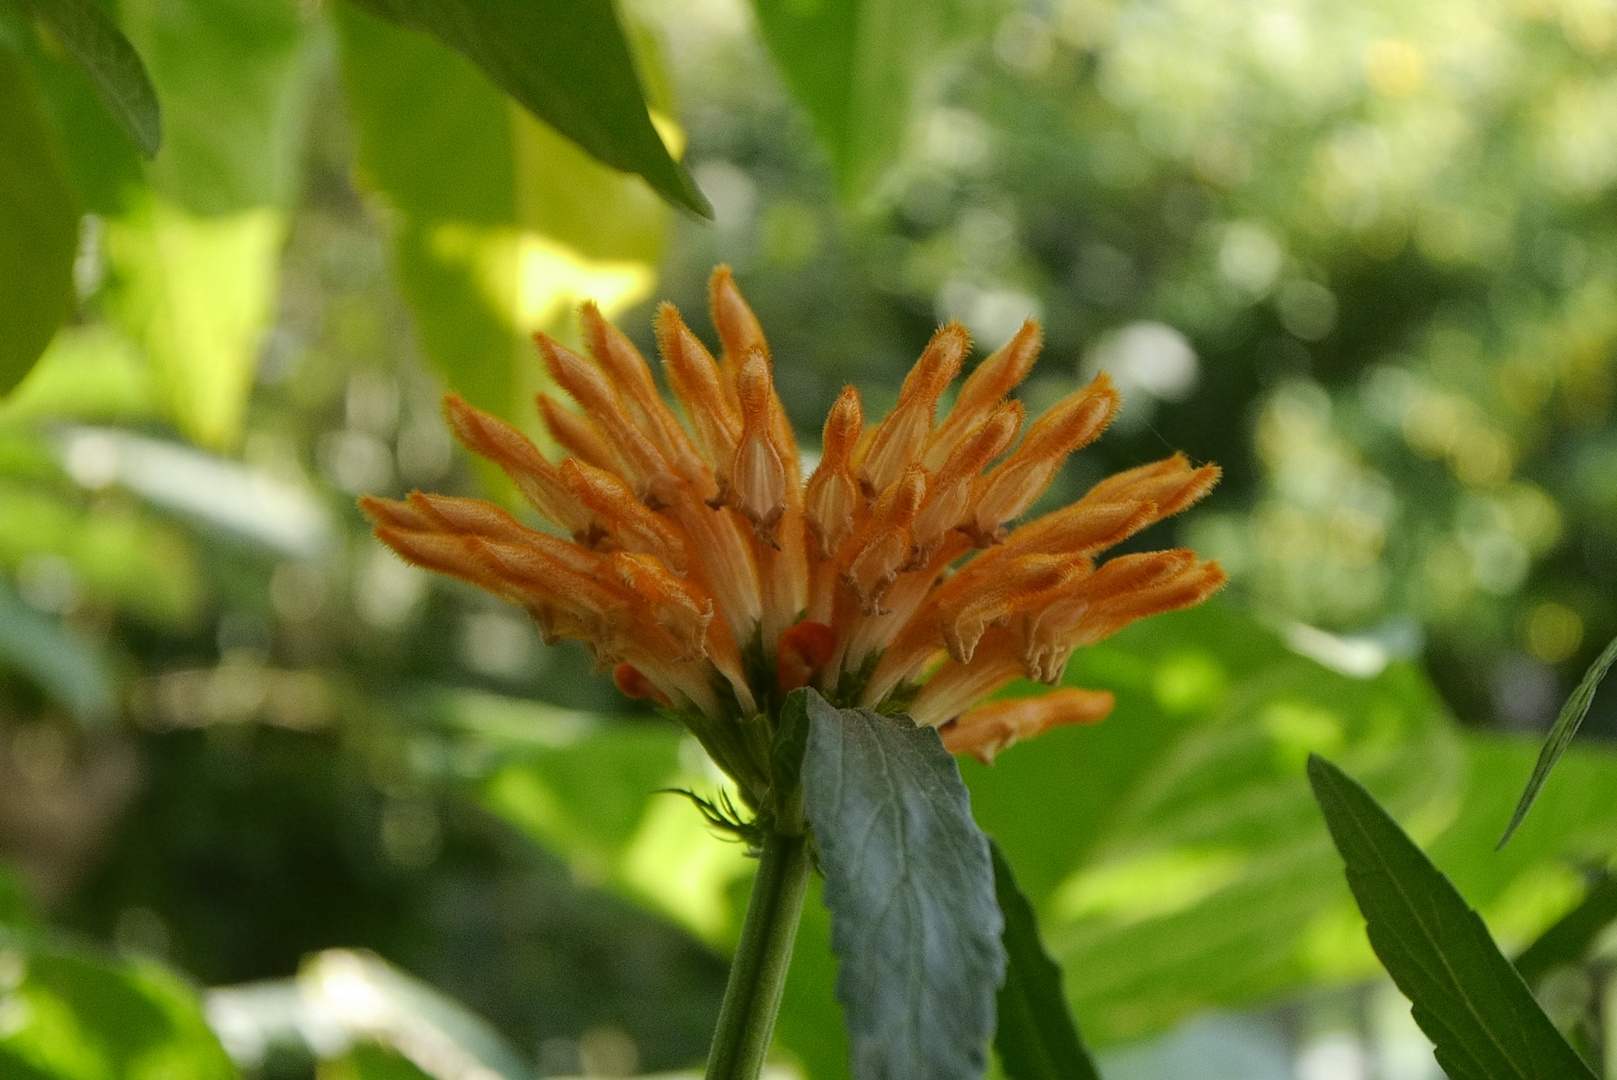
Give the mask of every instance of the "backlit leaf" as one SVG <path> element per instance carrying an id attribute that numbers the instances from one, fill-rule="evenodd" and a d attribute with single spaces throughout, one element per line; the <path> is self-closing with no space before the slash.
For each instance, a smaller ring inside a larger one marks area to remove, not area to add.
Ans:
<path id="1" fill-rule="evenodd" d="M 948 57 L 950 48 L 969 38 L 981 24 L 981 10 L 969 0 L 931 0 L 908 4 L 898 0 L 824 0 L 815 4 L 788 0 L 754 0 L 761 33 L 795 98 L 808 114 L 817 135 L 830 154 L 842 194 L 855 202 L 870 194 L 905 147 L 912 119 L 929 97 L 939 63 Z"/>
<path id="2" fill-rule="evenodd" d="M 117 962 L 0 929 L 0 1004 L 8 1023 L 0 1031 L 0 1075 L 21 1080 L 81 1080 L 88 1077 L 161 1077 L 165 1080 L 234 1080 L 237 1073 L 205 1020 L 195 991 L 165 969 L 149 961 Z"/>
<path id="3" fill-rule="evenodd" d="M 1577 733 L 1601 683 L 1617 658 L 1617 638 L 1614 638 L 1591 665 L 1578 685 L 1564 704 L 1544 743 L 1531 775 L 1499 843 L 1501 847 L 1510 839 L 1534 803 L 1552 771 Z"/>
<path id="4" fill-rule="evenodd" d="M 1556 966 L 1577 963 L 1583 959 L 1605 928 L 1617 919 L 1617 876 L 1606 873 L 1591 887 L 1582 902 L 1548 929 L 1517 957 L 1513 963 L 1525 981 L 1532 983 Z"/>
<path id="5" fill-rule="evenodd" d="M 232 448 L 238 438 L 256 369 L 262 336 L 272 317 L 278 282 L 277 262 L 285 230 L 283 213 L 270 206 L 219 216 L 199 216 L 155 194 L 140 211 L 107 224 L 108 260 L 120 276 L 113 306 L 119 320 L 145 348 L 159 394 L 170 417 L 185 434 L 203 446 L 216 450 Z"/>
<path id="6" fill-rule="evenodd" d="M 219 216 L 266 206 L 288 207 L 297 192 L 310 95 L 319 52 L 319 37 L 308 9 L 291 0 L 169 0 L 162 4 L 125 4 L 123 26 L 144 59 L 164 106 L 164 145 L 147 170 L 149 179 L 167 200 L 196 215 Z"/>
<path id="7" fill-rule="evenodd" d="M 350 9 L 339 9 L 346 92 L 358 139 L 361 180 L 392 210 L 397 268 L 426 353 L 450 385 L 474 404 L 532 430 L 538 426 L 532 396 L 544 383 L 529 335 L 539 329 L 570 339 L 576 304 L 593 298 L 608 315 L 650 295 L 666 229 L 668 210 L 642 183 L 599 164 L 506 98 L 468 63 L 426 36 L 399 29 Z"/>

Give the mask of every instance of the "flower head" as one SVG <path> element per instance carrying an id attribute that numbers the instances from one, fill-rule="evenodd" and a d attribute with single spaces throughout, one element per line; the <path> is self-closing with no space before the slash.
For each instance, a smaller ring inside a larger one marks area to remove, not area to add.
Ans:
<path id="1" fill-rule="evenodd" d="M 903 713 L 941 730 L 947 747 L 984 758 L 1057 724 L 1099 721 L 1113 704 L 1107 693 L 1066 688 L 1032 699 L 972 706 L 1019 676 L 1059 683 L 1070 654 L 1143 617 L 1196 604 L 1223 585 L 1223 571 L 1183 549 L 1098 558 L 1104 550 L 1200 499 L 1219 478 L 1216 466 L 1194 467 L 1180 454 L 1106 478 L 1075 503 L 1015 528 L 1072 452 L 1097 439 L 1118 410 L 1119 396 L 1104 373 L 1026 426 L 1023 404 L 1007 396 L 1026 377 L 1042 345 L 1033 321 L 971 372 L 941 419 L 938 404 L 967 359 L 969 335 L 953 322 L 934 334 L 885 419 L 867 423 L 856 388 L 844 389 L 825 422 L 820 460 L 806 478 L 790 424 L 774 388 L 771 356 L 762 329 L 725 268 L 711 282 L 712 315 L 723 347 L 717 359 L 666 303 L 655 320 L 664 375 L 689 424 L 677 418 L 636 347 L 590 304 L 581 311 L 586 357 L 541 334 L 537 340 L 549 374 L 579 411 L 540 395 L 540 415 L 565 457 L 553 463 L 516 429 L 450 395 L 445 413 L 462 443 L 501 466 L 547 526 L 536 530 L 486 501 L 413 493 L 406 500 L 362 499 L 380 539 L 409 561 L 480 585 L 527 610 L 547 640 L 581 639 L 626 694 L 674 706 L 755 806 L 768 788 L 772 708 L 787 690 L 812 684 L 835 703 Z"/>

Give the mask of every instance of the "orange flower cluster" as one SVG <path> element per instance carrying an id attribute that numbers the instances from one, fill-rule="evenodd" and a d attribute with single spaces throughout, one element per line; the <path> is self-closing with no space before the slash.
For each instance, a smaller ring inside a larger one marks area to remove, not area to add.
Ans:
<path id="1" fill-rule="evenodd" d="M 414 493 L 406 500 L 362 499 L 381 539 L 410 562 L 475 583 L 528 610 L 548 640 L 584 640 L 625 693 L 682 709 L 693 730 L 754 803 L 767 788 L 771 712 L 786 690 L 812 684 L 836 704 L 906 712 L 918 723 L 940 727 L 948 749 L 988 759 L 1006 746 L 1059 724 L 1094 722 L 1111 710 L 1110 694 L 1068 688 L 1030 699 L 971 707 L 1018 676 L 1058 683 L 1070 654 L 1143 617 L 1196 604 L 1223 585 L 1224 572 L 1185 549 L 1124 555 L 1096 565 L 1100 552 L 1200 499 L 1219 478 L 1215 466 L 1192 467 L 1181 454 L 1104 479 L 1078 502 L 1007 532 L 1043 493 L 1070 453 L 1096 439 L 1117 412 L 1119 397 L 1106 375 L 1058 402 L 1023 432 L 1024 406 L 1008 395 L 1027 375 L 1041 347 L 1041 329 L 1032 321 L 967 376 L 941 422 L 937 406 L 968 356 L 968 335 L 957 323 L 940 328 L 907 378 L 892 412 L 867 424 L 856 388 L 844 389 L 825 423 L 820 460 L 806 480 L 792 429 L 775 391 L 770 353 L 759 323 L 723 267 L 711 282 L 712 317 L 723 346 L 717 360 L 668 304 L 655 324 L 665 378 L 690 424 L 681 424 L 637 349 L 590 304 L 581 312 L 587 358 L 540 334 L 538 344 L 551 378 L 579 408 L 539 396 L 544 423 L 567 456 L 552 463 L 518 430 L 450 395 L 447 419 L 463 443 L 500 466 L 555 532 L 531 528 L 487 501 Z"/>

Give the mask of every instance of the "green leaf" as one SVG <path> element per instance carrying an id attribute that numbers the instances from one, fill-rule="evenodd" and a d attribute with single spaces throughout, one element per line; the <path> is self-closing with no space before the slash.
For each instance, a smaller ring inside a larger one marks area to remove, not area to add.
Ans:
<path id="1" fill-rule="evenodd" d="M 288 208 L 296 196 L 304 162 L 304 138 L 321 43 L 316 24 L 295 0 L 167 0 L 163 3 L 124 4 L 122 25 L 144 59 L 164 106 L 164 145 L 146 173 L 164 199 L 193 215 L 216 217 L 264 207 Z"/>
<path id="2" fill-rule="evenodd" d="M 818 137 L 830 155 L 842 194 L 856 202 L 869 195 L 904 149 L 913 117 L 929 99 L 938 64 L 947 59 L 952 47 L 970 38 L 982 24 L 980 7 L 969 0 L 928 0 L 920 4 L 897 0 L 753 0 L 762 34 L 794 97 L 807 112 Z"/>
<path id="3" fill-rule="evenodd" d="M 283 213 L 270 206 L 224 215 L 202 217 L 154 193 L 127 216 L 107 223 L 106 237 L 109 263 L 119 278 L 109 304 L 117 319 L 145 348 L 166 413 L 186 436 L 210 450 L 228 450 L 239 440 L 263 334 L 272 320 L 278 282 L 278 259 L 286 227 Z"/>
<path id="4" fill-rule="evenodd" d="M 156 154 L 162 140 L 161 107 L 145 67 L 131 43 L 92 0 L 25 0 L 87 75 L 107 109 L 148 158 Z"/>
<path id="5" fill-rule="evenodd" d="M 1368 775 L 1379 796 L 1442 827 L 1466 790 L 1467 758 L 1419 670 L 1396 664 L 1370 680 L 1340 675 L 1288 650 L 1274 633 L 1227 604 L 1151 619 L 1072 657 L 1068 683 L 1111 690 L 1118 696 L 1113 716 L 1094 726 L 1056 730 L 998 756 L 992 768 L 962 760 L 975 814 L 1015 866 L 1019 883 L 1041 913 L 1045 944 L 1064 968 L 1067 990 L 1091 1046 L 1142 1037 L 1201 1009 L 1241 1007 L 1314 984 L 1368 976 L 1376 966 L 1323 838 L 1302 767 L 1310 749 L 1335 752 Z M 1011 693 L 1043 693 L 1037 684 L 1019 684 Z"/>
<path id="6" fill-rule="evenodd" d="M 664 198 L 711 218 L 711 207 L 669 152 L 652 124 L 631 52 L 610 0 L 553 0 L 538 4 L 515 0 L 356 0 L 364 9 L 402 26 L 431 34 L 476 65 L 493 82 L 532 113 L 606 165 L 644 177 Z"/>
<path id="7" fill-rule="evenodd" d="M 168 971 L 150 962 L 116 962 L 83 951 L 0 930 L 0 1007 L 9 1022 L 0 1031 L 0 1075 L 18 1080 L 80 1080 L 92 1077 L 160 1077 L 164 1080 L 234 1080 L 237 1073 L 205 1020 L 195 990 Z"/>
<path id="8" fill-rule="evenodd" d="M 159 625 L 180 626 L 194 616 L 202 598 L 202 585 L 192 546 L 183 529 L 139 513 L 123 500 L 101 500 L 85 506 L 61 492 L 9 480 L 0 480 L 0 564 L 13 569 L 25 559 L 39 555 L 57 557 L 68 565 L 87 596 L 112 604 Z M 0 472 L 6 472 L 7 456 L 19 458 L 34 447 L 27 441 L 0 437 Z"/>
<path id="9" fill-rule="evenodd" d="M 1455 888 L 1362 786 L 1323 758 L 1313 754 L 1308 761 L 1308 777 L 1346 869 L 1348 882 L 1365 918 L 1372 946 L 1399 988 L 1412 1002 L 1415 1021 L 1434 1043 L 1437 1060 L 1453 1080 L 1564 1080 L 1595 1077 L 1537 1004 L 1523 979 L 1497 949 L 1484 924 Z"/>
<path id="10" fill-rule="evenodd" d="M 840 959 L 836 987 L 849 1032 L 853 1075 L 861 1080 L 981 1078 L 993 1025 L 995 993 L 1004 976 L 1003 922 L 996 899 L 987 840 L 970 815 L 970 801 L 956 766 L 935 730 L 865 710 L 834 708 L 816 693 L 808 698 L 810 728 L 803 768 L 805 804 L 825 876 L 824 900 L 832 919 L 832 948 Z"/>
<path id="11" fill-rule="evenodd" d="M 408 32 L 346 7 L 338 9 L 346 94 L 357 138 L 360 179 L 391 211 L 399 276 L 427 356 L 452 387 L 474 404 L 539 435 L 532 394 L 544 384 L 529 335 L 539 328 L 567 340 L 577 303 L 593 298 L 609 316 L 650 296 L 670 216 L 665 205 L 641 182 L 601 165 L 500 94 L 474 67 L 429 37 Z"/>
<path id="12" fill-rule="evenodd" d="M 1064 994 L 1060 967 L 1050 958 L 1041 941 L 1034 908 L 1016 884 L 1010 865 L 996 842 L 990 839 L 997 897 L 1005 922 L 1003 940 L 1007 957 L 1006 978 L 997 998 L 997 1026 L 993 1042 L 1006 1076 L 1012 1080 L 1099 1080 L 1099 1073 L 1080 1038 Z"/>
<path id="13" fill-rule="evenodd" d="M 1583 959 L 1603 930 L 1617 918 L 1617 876 L 1606 872 L 1592 885 L 1582 902 L 1548 929 L 1515 959 L 1514 964 L 1524 980 L 1532 984 L 1553 968 L 1565 964 L 1575 964 Z"/>
<path id="14" fill-rule="evenodd" d="M 1614 638 L 1591 665 L 1580 682 L 1563 706 L 1544 744 L 1527 785 L 1499 842 L 1501 848 L 1509 840 L 1533 805 L 1549 775 L 1572 741 L 1589 709 L 1598 687 L 1617 658 L 1617 638 Z"/>
<path id="15" fill-rule="evenodd" d="M 0 395 L 10 391 L 28 372 L 71 311 L 74 299 L 72 270 L 77 241 L 78 209 L 18 61 L 10 51 L 0 46 Z"/>
<path id="16" fill-rule="evenodd" d="M 685 771 L 681 731 L 670 723 L 601 716 L 482 693 L 418 688 L 411 692 L 404 712 L 413 729 L 412 759 L 452 780 L 469 784 L 481 804 L 569 862 L 578 880 L 606 885 L 675 921 L 713 945 L 733 943 L 739 915 L 730 886 L 754 866 L 741 845 L 717 839 L 704 819 L 670 789 L 711 791 L 711 779 Z"/>
<path id="17" fill-rule="evenodd" d="M 116 709 L 111 676 L 104 659 L 93 645 L 61 622 L 23 604 L 7 583 L 0 579 L 0 664 L 24 674 L 56 701 L 67 708 L 81 723 L 89 725 L 106 723 L 114 717 Z"/>

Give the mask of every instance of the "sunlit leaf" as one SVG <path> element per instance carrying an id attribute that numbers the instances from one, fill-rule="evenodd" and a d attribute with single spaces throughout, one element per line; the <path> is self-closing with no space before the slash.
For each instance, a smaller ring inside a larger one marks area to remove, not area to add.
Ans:
<path id="1" fill-rule="evenodd" d="M 993 1028 L 995 992 L 1004 976 L 1006 963 L 988 843 L 971 816 L 969 797 L 937 731 L 863 709 L 836 709 L 814 693 L 808 700 L 810 728 L 802 772 L 806 810 L 825 877 L 824 901 L 831 914 L 831 947 L 839 959 L 836 989 L 848 1027 L 853 1075 L 860 1080 L 981 1077 Z"/>
<path id="2" fill-rule="evenodd" d="M 643 184 L 599 164 L 505 98 L 465 61 L 427 37 L 387 25 L 348 8 L 340 11 L 347 97 L 357 133 L 361 179 L 392 210 L 399 277 L 428 357 L 454 389 L 478 406 L 532 429 L 537 425 L 531 396 L 543 381 L 529 336 L 536 329 L 571 338 L 573 311 L 583 299 L 594 299 L 608 315 L 650 295 L 667 225 L 668 210 Z"/>
<path id="3" fill-rule="evenodd" d="M 132 421 L 157 419 L 163 416 L 151 369 L 135 342 L 106 323 L 66 327 L 57 334 L 37 364 L 0 407 L 0 417 L 11 420 L 40 420 Z"/>
<path id="4" fill-rule="evenodd" d="M 1617 920 L 1617 876 L 1606 873 L 1592 885 L 1582 902 L 1548 929 L 1515 959 L 1514 965 L 1525 981 L 1533 983 L 1553 968 L 1565 964 L 1575 964 L 1582 960 L 1605 928 Z"/>
<path id="5" fill-rule="evenodd" d="M 172 0 L 168 3 L 124 5 L 123 27 L 142 55 L 164 105 L 164 146 L 149 168 L 150 179 L 164 198 L 194 215 L 221 216 L 268 206 L 288 207 L 297 190 L 309 100 L 318 52 L 318 38 L 307 10 L 292 0 Z"/>
<path id="6" fill-rule="evenodd" d="M 182 432 L 201 445 L 218 450 L 232 448 L 239 437 L 263 335 L 272 317 L 278 282 L 277 262 L 286 224 L 280 211 L 268 206 L 215 217 L 200 216 L 154 194 L 137 213 L 107 224 L 108 259 L 120 279 L 113 304 L 119 320 L 144 347 L 167 412 Z"/>
<path id="7" fill-rule="evenodd" d="M 537 116 L 604 164 L 644 177 L 662 196 L 707 217 L 712 211 L 681 165 L 672 158 L 651 121 L 631 52 L 610 0 L 562 0 L 536 5 L 513 0 L 357 0 L 365 9 L 401 25 L 430 33 L 476 65 L 490 80 Z"/>
<path id="8" fill-rule="evenodd" d="M 993 1043 L 1006 1075 L 1011 1080 L 1099 1080 L 1098 1072 L 1080 1038 L 1067 1003 L 1060 968 L 1045 951 L 1033 907 L 1017 886 L 1013 873 L 999 846 L 991 840 L 996 892 L 1005 923 L 1003 939 L 1007 956 L 1006 977 L 997 997 L 997 1024 Z"/>
<path id="9" fill-rule="evenodd" d="M 1410 821 L 1437 861 L 1496 924 L 1503 939 L 1524 944 L 1576 903 L 1581 890 L 1565 859 L 1604 860 L 1617 848 L 1617 803 L 1597 793 L 1617 785 L 1617 754 L 1574 748 L 1561 768 L 1568 770 L 1505 852 L 1488 852 L 1513 798 L 1512 769 L 1524 771 L 1534 749 L 1523 737 L 1460 735 L 1420 671 L 1396 662 L 1369 679 L 1344 676 L 1290 651 L 1277 636 L 1226 604 L 1150 620 L 1073 657 L 1068 682 L 1115 691 L 1117 710 L 1098 726 L 1058 730 L 1007 751 L 990 767 L 962 761 L 977 818 L 1002 846 L 1040 915 L 1046 945 L 1064 969 L 1068 993 L 1091 1046 L 1146 1035 L 1202 1008 L 1237 1008 L 1315 986 L 1371 976 L 1377 966 L 1319 825 L 1302 767 L 1310 750 L 1332 753 L 1362 776 L 1376 796 Z"/>
<path id="10" fill-rule="evenodd" d="M 1325 759 L 1314 755 L 1308 763 L 1309 779 L 1346 868 L 1349 884 L 1366 920 L 1371 943 L 1396 984 L 1412 1002 L 1414 1019 L 1435 1044 L 1437 1061 L 1453 1080 L 1558 1080 L 1595 1076 L 1540 1008 L 1522 978 L 1498 950 L 1481 919 L 1448 880 L 1363 787 Z"/>
<path id="11" fill-rule="evenodd" d="M 729 887 L 753 866 L 740 844 L 720 839 L 690 804 L 671 789 L 711 792 L 711 779 L 688 774 L 682 763 L 680 730 L 664 722 L 605 717 L 489 695 L 457 692 L 417 695 L 411 706 L 423 743 L 419 754 L 462 782 L 470 782 L 480 803 L 568 861 L 580 880 L 608 886 L 671 919 L 713 944 L 732 943 L 739 914 Z"/>
<path id="12" fill-rule="evenodd" d="M 753 0 L 763 37 L 795 98 L 807 112 L 817 135 L 830 154 L 842 194 L 857 201 L 870 194 L 905 147 L 913 118 L 928 99 L 930 87 L 951 47 L 967 39 L 983 25 L 983 10 L 969 0 L 928 0 L 922 3 L 905 3 L 900 0 L 829 0 L 808 4 L 787 0 Z"/>
<path id="13" fill-rule="evenodd" d="M 107 109 L 147 156 L 155 155 L 162 140 L 161 112 L 156 93 L 141 59 L 127 39 L 92 0 L 24 0 L 89 77 Z"/>
<path id="14" fill-rule="evenodd" d="M 1617 658 L 1617 638 L 1614 638 L 1591 665 L 1563 706 L 1545 741 L 1532 773 L 1499 843 L 1501 847 L 1508 841 L 1526 816 L 1555 766 L 1577 733 L 1601 683 Z"/>
<path id="15" fill-rule="evenodd" d="M 99 1077 L 161 1077 L 165 1080 L 231 1080 L 238 1075 L 202 1015 L 195 991 L 164 969 L 151 962 L 115 962 L 81 951 L 0 930 L 0 1006 L 8 1020 L 0 1032 L 0 1075 L 26 1080 L 87 1080 Z"/>
<path id="16" fill-rule="evenodd" d="M 201 584 L 192 548 L 181 531 L 141 514 L 123 500 L 106 499 L 88 508 L 56 490 L 12 481 L 0 481 L 0 564 L 14 570 L 32 559 L 59 563 L 85 597 L 113 605 L 158 625 L 181 626 L 193 616 L 201 599 Z"/>
<path id="17" fill-rule="evenodd" d="M 78 210 L 20 64 L 8 50 L 0 46 L 0 394 L 10 391 L 34 364 L 73 307 L 73 262 L 77 239 Z"/>

